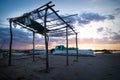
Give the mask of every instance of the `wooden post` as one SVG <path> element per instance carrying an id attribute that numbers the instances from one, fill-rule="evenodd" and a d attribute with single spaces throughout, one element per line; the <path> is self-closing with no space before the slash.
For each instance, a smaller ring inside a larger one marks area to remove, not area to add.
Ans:
<path id="1" fill-rule="evenodd" d="M 76 34 L 76 60 L 78 63 L 78 45 L 77 36 L 77 32 Z"/>
<path id="2" fill-rule="evenodd" d="M 12 41 L 13 37 L 12 30 L 12 19 L 9 20 L 10 28 L 10 39 L 9 52 L 9 60 L 8 65 L 11 66 L 11 59 L 12 47 Z"/>
<path id="3" fill-rule="evenodd" d="M 34 51 L 35 47 L 34 40 L 35 36 L 35 32 L 33 32 L 33 61 L 35 61 L 34 56 Z"/>
<path id="4" fill-rule="evenodd" d="M 48 49 L 48 41 L 46 31 L 47 33 L 46 28 L 47 15 L 48 8 L 46 8 L 45 11 L 44 24 L 44 30 L 45 42 L 46 54 L 46 71 L 48 74 L 49 70 L 49 62 Z"/>
<path id="5" fill-rule="evenodd" d="M 66 65 L 68 66 L 69 65 L 68 58 L 68 27 L 66 25 Z"/>

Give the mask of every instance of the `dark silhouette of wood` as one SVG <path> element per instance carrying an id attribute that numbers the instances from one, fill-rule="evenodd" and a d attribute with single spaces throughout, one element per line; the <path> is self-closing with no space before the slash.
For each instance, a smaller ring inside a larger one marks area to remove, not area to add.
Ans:
<path id="1" fill-rule="evenodd" d="M 16 23 L 17 22 L 13 22 L 15 23 L 22 27 L 23 28 L 24 28 L 33 32 L 36 33 L 38 31 L 31 29 L 33 28 L 27 28 L 29 27 L 25 26 L 18 22 Z"/>
<path id="2" fill-rule="evenodd" d="M 34 45 L 35 45 L 34 40 L 35 33 L 39 33 L 41 34 L 45 37 L 45 41 L 46 57 L 46 72 L 49 72 L 49 61 L 48 46 L 48 42 L 49 36 L 48 38 L 48 33 L 50 33 L 49 35 L 53 33 L 55 33 L 56 35 L 57 32 L 64 34 L 65 37 L 66 35 L 66 65 L 69 65 L 68 50 L 68 35 L 70 35 L 74 33 L 75 34 L 76 34 L 76 55 L 77 53 L 76 57 L 77 55 L 76 59 L 78 60 L 78 51 L 77 34 L 73 28 L 73 27 L 68 24 L 68 22 L 66 22 L 63 18 L 67 18 L 65 17 L 61 18 L 57 12 L 59 11 L 55 11 L 52 7 L 56 5 L 51 5 L 52 2 L 51 1 L 46 4 L 30 12 L 26 13 L 21 16 L 12 18 L 8 18 L 10 23 L 10 40 L 9 55 L 9 65 L 11 65 L 11 60 L 12 44 L 12 37 L 13 39 L 12 30 L 12 22 L 17 24 L 23 27 L 24 28 L 29 30 L 33 32 L 33 60 L 34 62 L 34 52 L 35 54 L 34 50 L 35 46 Z M 51 20 L 52 21 L 60 19 L 63 23 L 58 23 L 60 24 L 56 26 L 60 26 L 58 29 L 58 27 L 54 28 L 54 26 L 51 27 L 47 27 L 47 22 L 51 22 L 49 21 L 47 21 L 47 17 L 50 15 L 53 14 L 55 14 L 58 18 Z M 34 24 L 30 24 L 26 25 L 26 22 L 23 21 L 22 23 L 20 20 L 23 20 L 29 17 L 34 17 L 37 13 L 37 18 L 35 16 L 35 19 L 40 19 L 43 20 L 43 25 L 42 23 L 38 23 L 37 21 L 30 19 L 31 22 L 34 22 Z M 45 12 L 44 15 L 40 15 L 39 12 L 42 12 L 43 11 Z M 53 11 L 50 13 L 48 13 L 48 9 L 49 10 Z M 73 16 L 75 15 L 69 15 L 71 16 L 66 16 L 68 17 Z M 60 25 L 65 25 L 65 28 L 64 26 L 62 27 Z M 46 28 L 51 28 L 53 27 L 53 29 L 48 29 Z M 73 33 L 72 33 L 68 30 L 71 30 Z"/>
<path id="3" fill-rule="evenodd" d="M 35 38 L 35 33 L 33 31 L 33 61 L 35 61 L 35 56 L 34 58 L 35 50 L 34 52 L 35 48 L 34 40 Z"/>
<path id="4" fill-rule="evenodd" d="M 52 1 L 49 2 L 38 8 L 36 9 L 38 10 L 44 7 L 46 7 L 46 5 L 48 5 L 52 3 Z M 34 11 L 35 11 L 35 10 L 34 9 Z"/>
<path id="5" fill-rule="evenodd" d="M 52 10 L 56 15 L 56 16 L 62 20 L 69 28 L 71 28 L 74 33 L 76 33 L 74 29 L 63 19 L 61 19 L 63 18 L 59 16 L 58 13 L 56 13 L 54 9 L 48 5 L 48 8 Z"/>
<path id="6" fill-rule="evenodd" d="M 48 8 L 47 7 L 45 11 L 44 22 L 44 30 L 45 42 L 46 54 L 46 71 L 48 74 L 49 70 L 49 62 L 48 49 L 48 41 L 46 31 L 47 33 L 46 28 L 47 15 Z"/>
<path id="7" fill-rule="evenodd" d="M 53 12 L 49 13 L 48 12 L 47 16 L 54 14 Z M 46 15 L 42 15 L 40 16 L 38 17 L 40 18 L 45 16 Z M 58 12 L 59 12 L 59 10 L 55 11 Z M 38 14 L 39 16 L 39 11 Z"/>
<path id="8" fill-rule="evenodd" d="M 54 31 L 59 30 L 67 27 L 65 26 L 63 27 L 58 28 L 54 29 L 49 30 L 51 31 Z"/>
<path id="9" fill-rule="evenodd" d="M 76 60 L 78 63 L 78 45 L 77 36 L 78 34 L 76 32 Z"/>
<path id="10" fill-rule="evenodd" d="M 45 15 L 42 15 L 39 13 L 39 11 L 37 11 L 38 18 L 37 19 L 40 19 L 44 21 L 44 19 L 42 19 Z M 52 13 L 49 13 L 47 14 L 48 16 L 54 14 L 53 12 Z M 56 12 L 59 12 L 59 10 L 57 10 Z M 40 24 L 43 24 L 44 22 L 41 23 Z M 36 19 L 35 20 L 36 20 Z"/>
<path id="11" fill-rule="evenodd" d="M 43 6 L 45 7 L 43 9 L 39 8 L 27 13 L 23 14 L 23 15 L 18 17 L 14 17 L 13 21 L 19 19 L 17 18 L 22 18 L 30 16 L 32 13 L 37 13 L 37 15 L 39 11 L 40 12 L 45 11 L 46 7 L 45 6 L 49 4 L 47 4 Z M 49 5 L 49 7 L 54 7 L 56 5 Z M 7 18 L 8 20 L 12 18 Z"/>
<path id="12" fill-rule="evenodd" d="M 68 57 L 68 27 L 66 27 L 66 49 L 67 47 L 66 52 L 66 63 L 67 67 L 69 64 L 68 60 L 69 62 Z"/>
<path id="13" fill-rule="evenodd" d="M 10 39 L 9 52 L 9 60 L 8 65 L 11 66 L 11 59 L 12 47 L 12 41 L 13 37 L 12 28 L 12 19 L 9 20 L 10 28 Z"/>
<path id="14" fill-rule="evenodd" d="M 48 25 L 46 26 L 50 26 L 47 28 L 51 28 L 63 25 L 66 23 L 55 23 L 57 24 Z M 72 22 L 70 21 L 66 22 L 68 23 Z"/>
<path id="15" fill-rule="evenodd" d="M 78 14 L 73 14 L 75 15 L 70 15 L 62 17 L 61 16 L 62 20 L 64 18 L 66 18 L 77 15 Z M 47 21 L 48 22 L 59 20 L 61 18 L 58 18 L 54 19 Z M 55 12 L 56 12 L 56 11 L 55 10 Z"/>

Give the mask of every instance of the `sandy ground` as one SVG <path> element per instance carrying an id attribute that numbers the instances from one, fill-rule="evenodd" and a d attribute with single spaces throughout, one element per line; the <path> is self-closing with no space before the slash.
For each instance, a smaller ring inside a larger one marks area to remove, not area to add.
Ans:
<path id="1" fill-rule="evenodd" d="M 77 58 L 74 56 L 69 56 L 69 66 L 66 66 L 66 58 L 65 56 L 55 55 L 49 55 L 50 71 L 49 73 L 45 73 L 44 68 L 45 70 L 45 57 L 44 55 L 36 56 L 36 61 L 33 62 L 31 56 L 23 57 L 25 58 L 17 57 L 13 57 L 12 60 L 12 66 L 7 66 L 7 59 L 3 60 L 0 60 L 0 80 L 120 80 L 120 54 L 97 54 L 96 57 L 79 57 L 79 61 L 77 62 L 73 61 Z"/>

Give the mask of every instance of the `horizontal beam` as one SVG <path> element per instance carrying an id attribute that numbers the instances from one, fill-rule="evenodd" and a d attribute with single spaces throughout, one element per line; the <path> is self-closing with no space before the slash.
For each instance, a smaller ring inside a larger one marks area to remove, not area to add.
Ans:
<path id="1" fill-rule="evenodd" d="M 45 9 L 48 7 L 44 8 L 40 10 L 38 10 L 35 12 L 34 13 L 40 12 L 45 10 Z M 56 5 L 50 5 L 50 7 L 54 7 Z M 32 13 L 32 12 L 31 11 L 31 13 Z"/>
<path id="2" fill-rule="evenodd" d="M 62 29 L 62 26 L 59 30 L 59 28 L 57 28 L 54 30 L 55 29 L 48 31 L 51 32 L 59 31 L 60 32 L 65 31 L 66 33 L 66 27 L 68 26 L 64 26 Z M 68 31 L 72 31 L 69 27 L 68 30 Z"/>
<path id="3" fill-rule="evenodd" d="M 7 20 L 12 19 L 13 21 L 19 18 L 23 18 L 29 16 L 33 13 L 37 13 L 41 11 L 43 11 L 47 8 L 47 5 L 53 2 L 48 2 L 48 3 L 34 10 L 30 12 L 26 13 L 21 16 L 12 18 L 7 18 Z M 48 5 L 51 7 L 56 6 L 54 5 Z M 45 8 L 43 8 L 44 6 Z M 42 8 L 44 9 L 41 9 Z M 45 6 L 46 6 L 46 7 L 45 7 Z"/>
<path id="4" fill-rule="evenodd" d="M 59 30 L 55 31 L 49 31 L 49 33 L 60 32 L 65 32 L 65 30 Z"/>
<path id="5" fill-rule="evenodd" d="M 76 16 L 78 14 L 73 14 L 75 15 L 71 15 L 62 17 L 61 18 L 67 18 L 72 16 Z M 46 22 L 56 21 L 54 20 L 59 20 L 60 18 L 55 18 L 57 19 L 53 19 Z"/>
<path id="6" fill-rule="evenodd" d="M 66 24 L 64 23 L 55 23 L 57 24 L 46 25 L 49 26 L 58 26 Z M 66 22 L 68 23 L 72 22 L 70 21 Z"/>
<path id="7" fill-rule="evenodd" d="M 61 17 L 57 14 L 53 8 L 48 6 L 50 10 L 51 9 L 58 17 L 59 18 L 69 27 L 71 28 L 74 33 L 76 33 L 74 29 L 71 27 L 70 26 L 64 19 L 61 18 L 63 17 Z"/>
<path id="8" fill-rule="evenodd" d="M 54 14 L 53 11 L 52 13 L 48 13 L 47 16 Z M 58 10 L 54 12 L 59 12 L 59 10 Z M 46 16 L 44 15 L 40 16 L 42 17 Z"/>
<path id="9" fill-rule="evenodd" d="M 37 15 L 38 13 L 38 18 L 34 19 L 35 20 L 40 19 L 40 18 L 44 21 L 42 18 L 43 17 L 46 15 L 40 15 L 38 10 Z M 54 14 L 53 12 L 49 13 L 48 12 L 47 16 Z M 59 10 L 55 11 L 58 12 L 59 12 Z M 41 25 L 43 23 L 42 21 Z"/>
<path id="10" fill-rule="evenodd" d="M 49 2 L 38 8 L 32 11 L 34 11 L 38 10 L 52 3 L 52 1 Z"/>
<path id="11" fill-rule="evenodd" d="M 37 31 L 33 29 L 27 27 L 23 25 L 18 22 L 13 22 L 16 24 L 17 24 L 23 28 L 24 28 L 36 33 Z"/>
<path id="12" fill-rule="evenodd" d="M 61 18 L 67 18 L 69 17 L 79 15 L 77 14 L 72 14 L 74 15 L 70 15 L 62 17 Z M 59 20 L 60 18 L 55 18 L 57 19 L 53 19 L 45 22 L 49 22 Z M 41 23 L 39 24 L 41 24 L 45 23 L 43 22 Z M 56 13 L 58 12 L 56 11 L 55 11 Z M 54 13 L 53 11 L 52 15 Z M 45 15 L 41 16 L 44 17 L 44 16 Z M 48 13 L 48 15 L 49 15 L 49 14 Z M 64 22 L 64 24 L 65 24 L 65 23 Z"/>
<path id="13" fill-rule="evenodd" d="M 54 31 L 59 30 L 67 27 L 65 26 L 63 27 L 58 28 L 54 29 L 49 30 L 51 31 Z"/>

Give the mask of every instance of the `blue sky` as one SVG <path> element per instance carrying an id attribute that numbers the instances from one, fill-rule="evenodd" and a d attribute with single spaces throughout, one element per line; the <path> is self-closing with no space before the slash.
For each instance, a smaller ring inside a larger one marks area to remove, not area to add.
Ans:
<path id="1" fill-rule="evenodd" d="M 86 48 L 87 49 L 104 49 L 102 48 L 111 49 L 120 49 L 120 4 L 120 0 L 73 0 L 52 0 L 53 4 L 55 4 L 55 5 L 54 9 L 59 10 L 60 10 L 59 14 L 62 15 L 74 14 L 78 14 L 78 16 L 74 17 L 72 17 L 69 19 L 73 21 L 72 25 L 75 26 L 77 32 L 79 32 L 78 37 L 79 48 L 82 49 Z M 48 0 L 1 0 L 0 3 L 0 29 L 0 34 L 1 40 L 0 38 L 0 43 L 1 45 L 3 41 L 5 38 L 6 42 L 4 46 L 5 48 L 8 47 L 9 43 L 9 28 L 8 23 L 6 19 L 7 18 L 19 16 L 23 14 L 39 7 L 43 5 L 48 2 L 50 1 Z M 31 45 L 32 38 L 32 34 L 31 32 L 27 33 L 27 32 L 21 29 L 21 30 L 17 28 L 13 30 L 15 33 L 13 49 L 14 48 L 20 49 L 24 47 L 23 46 L 27 48 L 32 48 L 32 43 Z M 64 40 L 62 37 L 60 41 L 57 40 L 57 38 L 51 38 L 50 41 L 49 45 L 52 46 L 48 48 L 52 48 L 60 44 L 65 44 Z M 44 46 L 44 37 L 40 36 L 37 33 L 36 38 L 36 48 L 43 48 Z M 75 46 L 74 40 L 73 36 L 71 39 L 70 37 L 70 47 Z M 28 40 L 26 43 L 26 39 Z M 22 37 L 23 39 L 20 38 Z"/>
<path id="2" fill-rule="evenodd" d="M 76 13 L 91 12 L 97 12 L 103 14 L 108 13 L 108 14 L 115 9 L 120 7 L 120 1 L 118 0 L 74 0 L 76 1 L 70 0 L 52 0 L 52 2 L 56 5 L 55 8 L 55 9 L 59 9 L 62 13 Z M 23 14 L 24 13 L 28 11 L 30 11 L 50 1 L 48 0 L 1 0 L 0 3 L 1 13 L 0 17 L 4 17 L 2 18 L 9 17 L 18 16 Z M 17 15 L 14 15 L 15 14 Z"/>

